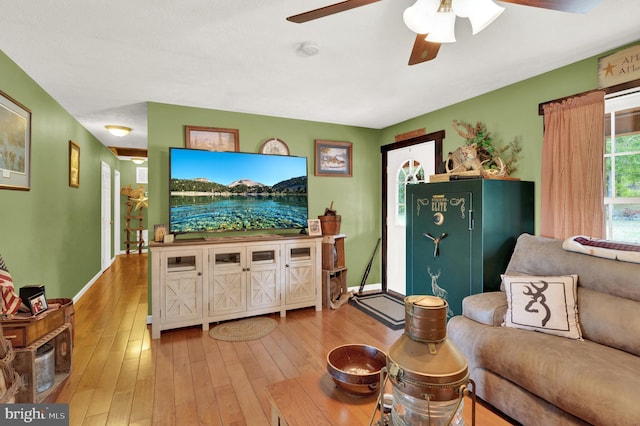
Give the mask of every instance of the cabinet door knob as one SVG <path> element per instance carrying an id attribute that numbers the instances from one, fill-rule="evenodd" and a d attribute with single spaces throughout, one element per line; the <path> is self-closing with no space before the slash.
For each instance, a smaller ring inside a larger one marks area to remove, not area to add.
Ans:
<path id="1" fill-rule="evenodd" d="M 197 276 L 198 274 L 198 276 L 202 276 L 202 272 L 198 272 Z"/>

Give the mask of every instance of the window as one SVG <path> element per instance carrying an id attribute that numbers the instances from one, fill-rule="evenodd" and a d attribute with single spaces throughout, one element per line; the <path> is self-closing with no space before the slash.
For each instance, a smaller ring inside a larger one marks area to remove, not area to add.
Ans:
<path id="1" fill-rule="evenodd" d="M 396 201 L 396 219 L 398 225 L 406 225 L 406 186 L 411 184 L 424 183 L 425 181 L 425 173 L 423 168 L 419 161 L 411 159 L 405 162 L 399 170 L 396 177 L 396 181 L 398 198 Z"/>
<path id="2" fill-rule="evenodd" d="M 640 90 L 624 95 L 613 96 L 605 100 L 605 190 L 604 202 L 606 210 L 606 238 L 617 241 L 640 242 Z"/>

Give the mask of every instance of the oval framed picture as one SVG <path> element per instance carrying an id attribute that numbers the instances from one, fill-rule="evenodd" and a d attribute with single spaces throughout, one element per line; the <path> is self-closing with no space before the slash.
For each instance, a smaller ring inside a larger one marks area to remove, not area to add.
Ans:
<path id="1" fill-rule="evenodd" d="M 280 155 L 289 155 L 289 148 L 285 142 L 278 138 L 270 138 L 265 141 L 261 146 L 259 152 L 263 154 Z"/>

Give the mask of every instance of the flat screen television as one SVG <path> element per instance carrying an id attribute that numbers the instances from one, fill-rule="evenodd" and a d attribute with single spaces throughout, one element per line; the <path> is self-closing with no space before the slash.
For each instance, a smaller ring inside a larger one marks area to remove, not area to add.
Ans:
<path id="1" fill-rule="evenodd" d="M 234 152 L 221 152 L 181 148 L 170 148 L 169 221 L 169 232 L 176 234 L 190 233 L 303 229 L 307 227 L 308 211 L 307 158 L 303 157 Z"/>

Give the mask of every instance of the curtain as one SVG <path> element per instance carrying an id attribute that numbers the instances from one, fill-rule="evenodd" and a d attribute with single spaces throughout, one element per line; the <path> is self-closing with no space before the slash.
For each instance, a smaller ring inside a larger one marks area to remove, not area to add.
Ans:
<path id="1" fill-rule="evenodd" d="M 583 235 L 599 238 L 605 238 L 604 182 L 604 91 L 596 91 L 587 94 L 544 105 L 544 137 L 542 157 L 541 198 L 541 235 L 552 238 L 563 239 L 575 235 Z"/>

